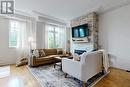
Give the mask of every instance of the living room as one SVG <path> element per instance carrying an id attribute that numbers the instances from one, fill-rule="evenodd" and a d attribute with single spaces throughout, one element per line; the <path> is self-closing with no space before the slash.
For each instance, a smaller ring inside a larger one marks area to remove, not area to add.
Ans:
<path id="1" fill-rule="evenodd" d="M 129 12 L 130 4 L 129 0 L 80 0 L 76 1 L 72 0 L 53 0 L 55 1 L 47 0 L 11 0 L 0 0 L 1 13 L 0 14 L 0 37 L 1 41 L 0 46 L 0 86 L 3 87 L 130 87 L 130 72 L 130 63 L 129 65 L 130 57 L 129 47 L 130 41 L 129 36 L 130 28 L 130 10 Z"/>

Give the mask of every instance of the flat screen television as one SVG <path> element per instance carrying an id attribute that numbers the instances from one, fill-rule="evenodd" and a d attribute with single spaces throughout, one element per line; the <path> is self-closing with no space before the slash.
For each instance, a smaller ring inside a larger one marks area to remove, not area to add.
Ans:
<path id="1" fill-rule="evenodd" d="M 72 27 L 72 38 L 82 38 L 90 35 L 89 34 L 88 24 L 82 24 L 84 25 L 80 25 L 78 26 Z"/>

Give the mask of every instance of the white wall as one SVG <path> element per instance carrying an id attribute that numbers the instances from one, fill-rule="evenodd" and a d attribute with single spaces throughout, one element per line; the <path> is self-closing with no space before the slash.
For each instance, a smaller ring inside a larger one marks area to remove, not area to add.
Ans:
<path id="1" fill-rule="evenodd" d="M 16 63 L 16 49 L 14 48 L 10 48 L 8 47 L 9 41 L 8 43 L 9 39 L 9 24 L 8 19 L 4 19 L 0 17 L 0 65 L 12 64 Z"/>
<path id="2" fill-rule="evenodd" d="M 45 48 L 45 23 L 43 22 L 37 22 L 36 27 L 36 48 Z"/>
<path id="3" fill-rule="evenodd" d="M 100 15 L 99 20 L 99 43 L 102 47 L 103 48 L 107 50 L 110 55 L 110 57 L 111 65 L 115 67 L 123 69 L 130 70 L 130 5 L 128 5 L 114 10 L 112 11 L 110 11 Z"/>

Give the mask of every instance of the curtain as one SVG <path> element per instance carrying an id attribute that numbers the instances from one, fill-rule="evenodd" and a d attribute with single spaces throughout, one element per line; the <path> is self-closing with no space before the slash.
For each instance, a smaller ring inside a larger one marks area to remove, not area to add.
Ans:
<path id="1" fill-rule="evenodd" d="M 66 28 L 64 26 L 60 26 L 48 24 L 46 24 L 45 31 L 45 47 L 48 48 L 61 48 L 66 49 Z"/>
<path id="2" fill-rule="evenodd" d="M 47 25 L 45 25 L 45 48 L 48 48 L 48 36 L 49 26 Z"/>
<path id="3" fill-rule="evenodd" d="M 62 27 L 55 27 L 55 38 L 56 42 L 55 42 L 58 48 L 61 48 L 66 49 L 66 28 Z"/>
<path id="4" fill-rule="evenodd" d="M 17 60 L 16 64 L 17 66 L 21 65 L 25 63 L 27 63 L 28 59 L 29 58 L 31 49 L 35 49 L 36 47 L 36 22 L 33 18 L 32 20 L 19 21 L 20 27 L 20 29 L 18 33 L 17 48 L 16 47 L 17 56 Z"/>

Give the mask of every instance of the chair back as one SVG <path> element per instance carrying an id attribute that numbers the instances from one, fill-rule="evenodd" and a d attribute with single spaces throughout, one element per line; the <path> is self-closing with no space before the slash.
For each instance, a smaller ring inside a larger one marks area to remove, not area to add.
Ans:
<path id="1" fill-rule="evenodd" d="M 96 60 L 96 59 L 99 59 L 102 58 L 102 52 L 99 51 L 88 52 L 89 53 L 85 52 L 81 55 L 81 61 L 80 61 L 82 64 L 85 64 L 86 62 L 89 62 L 89 60 L 94 59 Z M 95 59 L 95 58 L 97 58 Z"/>
<path id="2" fill-rule="evenodd" d="M 81 69 L 82 73 L 81 75 L 83 76 L 81 76 L 83 81 L 86 81 L 87 80 L 98 73 L 98 72 L 102 71 L 103 66 L 102 59 L 103 59 L 102 56 L 102 52 L 98 51 L 92 51 L 94 52 L 85 53 L 82 57 L 80 62 L 82 63 L 82 71 Z"/>

